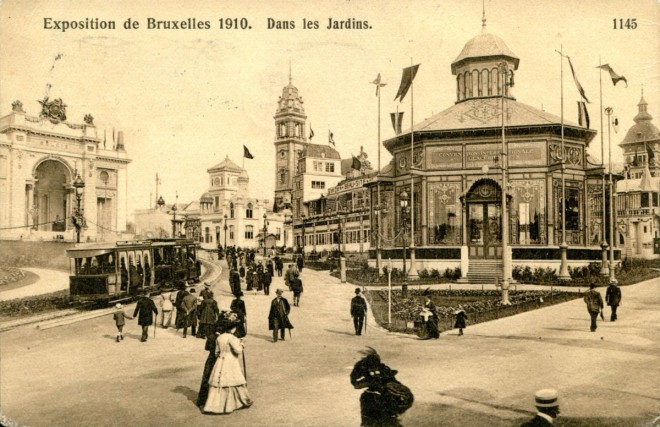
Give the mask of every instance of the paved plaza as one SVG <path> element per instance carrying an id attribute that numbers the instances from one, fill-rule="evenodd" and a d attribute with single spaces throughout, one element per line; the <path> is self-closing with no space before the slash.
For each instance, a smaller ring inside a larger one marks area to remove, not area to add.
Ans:
<path id="1" fill-rule="evenodd" d="M 533 391 L 548 387 L 559 389 L 562 410 L 557 425 L 608 426 L 644 426 L 660 413 L 660 392 L 656 382 L 660 375 L 660 279 L 624 288 L 618 322 L 600 322 L 596 333 L 589 332 L 589 316 L 581 299 L 478 325 L 469 325 L 461 338 L 455 330 L 442 334 L 439 340 L 422 341 L 411 335 L 390 333 L 376 326 L 370 315 L 366 335 L 354 336 L 348 307 L 355 288 L 323 273 L 305 269 L 301 275 L 305 288 L 300 307 L 292 307 L 291 320 L 295 328 L 285 342 L 272 343 L 267 326 L 269 303 L 277 287 L 284 287 L 280 278 L 275 277 L 270 296 L 249 294 L 245 296 L 248 313 L 248 334 L 246 345 L 248 387 L 255 403 L 251 408 L 222 416 L 203 415 L 194 405 L 206 356 L 204 341 L 158 328 L 146 343 L 139 343 L 140 332 L 135 320 L 128 322 L 123 343 L 116 343 L 113 319 L 107 316 L 42 331 L 29 325 L 1 333 L 1 414 L 28 426 L 109 426 L 128 425 L 151 426 L 216 425 L 227 422 L 235 426 L 359 426 L 359 391 L 352 388 L 348 375 L 365 345 L 377 349 L 385 363 L 399 371 L 397 378 L 415 392 L 415 405 L 400 418 L 404 426 L 514 426 L 533 415 Z M 231 300 L 225 272 L 213 288 L 222 309 L 228 307 Z M 292 295 L 288 291 L 283 295 L 291 301 Z M 125 310 L 132 315 L 133 305 Z"/>

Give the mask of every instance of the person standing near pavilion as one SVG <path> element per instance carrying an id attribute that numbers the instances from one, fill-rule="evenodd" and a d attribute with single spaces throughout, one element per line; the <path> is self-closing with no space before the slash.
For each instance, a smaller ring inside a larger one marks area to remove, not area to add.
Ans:
<path id="1" fill-rule="evenodd" d="M 590 286 L 590 290 L 585 293 L 584 300 L 591 318 L 591 324 L 590 328 L 591 332 L 595 332 L 597 328 L 597 319 L 599 312 L 602 316 L 603 305 L 603 301 L 602 297 L 599 292 L 595 290 L 595 284 L 591 282 Z"/>
<path id="2" fill-rule="evenodd" d="M 148 327 L 153 324 L 154 321 L 153 314 L 158 315 L 158 310 L 152 299 L 148 297 L 147 292 L 143 290 L 139 298 L 134 312 L 133 317 L 138 317 L 138 323 L 142 328 L 141 342 L 146 342 L 148 338 Z"/>
<path id="3" fill-rule="evenodd" d="M 288 301 L 282 297 L 283 292 L 282 289 L 277 289 L 276 292 L 277 296 L 272 301 L 268 318 L 269 326 L 269 330 L 273 330 L 273 343 L 277 342 L 278 338 L 278 332 L 279 330 L 281 340 L 285 340 L 285 329 L 292 329 L 293 327 L 289 320 L 288 316 L 290 311 L 290 306 Z"/>
<path id="4" fill-rule="evenodd" d="M 356 287 L 355 292 L 355 297 L 352 298 L 351 303 L 350 313 L 353 319 L 354 326 L 355 330 L 355 335 L 361 335 L 362 329 L 364 324 L 364 320 L 367 314 L 367 304 L 365 299 L 361 294 L 361 289 Z"/>
<path id="5" fill-rule="evenodd" d="M 610 306 L 611 310 L 611 314 L 610 321 L 616 321 L 618 317 L 617 316 L 617 309 L 620 304 L 621 298 L 621 289 L 617 285 L 617 281 L 613 279 L 607 289 L 605 299 L 606 303 Z"/>

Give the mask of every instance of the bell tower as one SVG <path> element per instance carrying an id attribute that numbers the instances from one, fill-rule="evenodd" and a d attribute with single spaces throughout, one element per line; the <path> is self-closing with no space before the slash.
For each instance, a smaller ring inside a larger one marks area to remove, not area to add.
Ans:
<path id="1" fill-rule="evenodd" d="M 305 133 L 307 117 L 304 112 L 303 101 L 296 87 L 292 85 L 291 68 L 289 74 L 289 84 L 283 88 L 282 94 L 279 98 L 276 112 L 274 116 L 275 124 L 275 138 L 274 142 L 276 155 L 275 190 L 274 200 L 278 210 L 290 208 L 295 170 L 298 157 L 304 147 L 308 144 Z"/>

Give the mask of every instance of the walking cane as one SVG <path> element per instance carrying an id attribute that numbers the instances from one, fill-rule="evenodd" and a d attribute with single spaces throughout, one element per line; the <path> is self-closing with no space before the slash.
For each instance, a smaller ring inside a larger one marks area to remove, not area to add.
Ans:
<path id="1" fill-rule="evenodd" d="M 245 357 L 245 347 L 243 347 L 242 357 L 243 365 L 244 374 L 246 382 L 247 384 L 247 373 Z"/>
<path id="2" fill-rule="evenodd" d="M 155 320 L 154 323 L 154 340 L 156 337 L 156 332 L 157 320 Z"/>
<path id="3" fill-rule="evenodd" d="M 367 329 L 368 319 L 367 313 L 365 311 L 364 318 L 364 324 L 365 334 L 367 333 Z"/>
<path id="4" fill-rule="evenodd" d="M 290 340 L 292 340 L 291 330 L 289 327 L 288 329 L 290 337 Z"/>

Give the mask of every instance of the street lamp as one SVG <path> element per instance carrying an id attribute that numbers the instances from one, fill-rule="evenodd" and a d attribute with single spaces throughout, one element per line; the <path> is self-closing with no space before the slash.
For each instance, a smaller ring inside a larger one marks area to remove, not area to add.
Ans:
<path id="1" fill-rule="evenodd" d="M 161 209 L 164 204 L 165 206 L 165 202 L 161 195 L 157 201 L 158 208 Z"/>
<path id="2" fill-rule="evenodd" d="M 343 207 L 337 211 L 338 219 L 338 238 L 339 260 L 340 279 L 341 283 L 346 283 L 346 262 L 344 256 L 345 249 L 344 238 L 344 226 L 345 226 L 347 210 Z"/>
<path id="3" fill-rule="evenodd" d="M 305 245 L 306 241 L 305 241 L 306 215 L 304 214 L 301 215 L 302 225 L 302 255 L 304 260 L 305 250 Z"/>
<path id="4" fill-rule="evenodd" d="M 176 238 L 176 214 L 177 208 L 176 204 L 177 203 L 173 204 L 171 209 L 173 214 L 172 227 L 172 238 Z"/>
<path id="5" fill-rule="evenodd" d="M 402 295 L 403 298 L 407 298 L 407 289 L 408 285 L 407 280 L 406 261 L 407 239 L 406 241 L 407 225 L 407 216 L 410 209 L 408 205 L 409 201 L 409 197 L 407 192 L 403 189 L 400 194 L 400 202 L 401 212 L 402 228 L 403 250 L 403 254 L 402 258 L 403 264 L 403 272 Z"/>
<path id="6" fill-rule="evenodd" d="M 227 248 L 227 232 L 228 228 L 227 221 L 228 217 L 225 213 L 224 218 L 224 249 L 226 254 Z"/>
<path id="7" fill-rule="evenodd" d="M 84 217 L 82 213 L 81 206 L 81 201 L 83 196 L 85 184 L 79 173 L 73 183 L 73 186 L 75 190 L 75 194 L 77 202 L 77 206 L 75 214 L 72 218 L 76 231 L 76 242 L 80 244 L 80 235 L 81 229 L 84 225 Z"/>
<path id="8" fill-rule="evenodd" d="M 509 256 L 509 218 L 507 212 L 507 196 L 508 186 L 507 182 L 508 152 L 505 135 L 505 101 L 508 95 L 508 87 L 514 86 L 513 75 L 510 75 L 507 62 L 502 62 L 499 67 L 502 74 L 502 82 L 504 82 L 502 89 L 502 110 L 501 149 L 502 151 L 501 156 L 502 160 L 501 165 L 502 178 L 501 199 L 501 227 L 502 235 L 501 239 L 502 249 L 502 304 L 507 305 L 511 304 L 508 297 L 510 269 Z"/>
<path id="9" fill-rule="evenodd" d="M 265 258 L 266 254 L 266 236 L 268 224 L 266 212 L 263 216 L 264 221 L 263 232 L 263 255 Z"/>
<path id="10" fill-rule="evenodd" d="M 613 113 L 613 107 L 606 107 L 605 112 L 608 117 L 608 132 L 609 180 L 609 216 L 610 222 L 609 226 L 610 238 L 609 252 L 610 256 L 609 271 L 609 278 L 610 282 L 616 282 L 614 259 L 614 245 L 617 243 L 614 235 L 614 209 L 612 171 L 611 146 L 611 116 Z M 603 211 L 603 219 L 605 213 Z"/>

